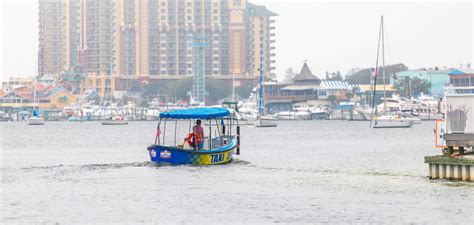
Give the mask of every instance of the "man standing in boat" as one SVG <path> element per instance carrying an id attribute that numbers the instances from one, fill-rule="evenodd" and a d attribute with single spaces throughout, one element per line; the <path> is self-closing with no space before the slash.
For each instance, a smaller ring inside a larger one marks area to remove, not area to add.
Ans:
<path id="1" fill-rule="evenodd" d="M 195 150 L 196 148 L 196 142 L 198 143 L 197 146 L 197 150 L 199 150 L 203 149 L 204 139 L 204 130 L 202 126 L 201 125 L 201 120 L 196 120 L 196 124 L 193 128 L 193 134 L 194 132 L 193 141 L 193 146 Z M 196 141 L 196 140 L 200 140 L 201 141 Z"/>

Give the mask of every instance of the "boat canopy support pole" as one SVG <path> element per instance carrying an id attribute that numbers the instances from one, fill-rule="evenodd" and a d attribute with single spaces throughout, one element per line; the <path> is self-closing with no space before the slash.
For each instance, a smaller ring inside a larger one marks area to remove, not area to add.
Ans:
<path id="1" fill-rule="evenodd" d="M 212 148 L 212 131 L 211 127 L 212 121 L 211 119 L 207 120 L 209 121 L 209 150 L 213 149 Z M 204 137 L 203 138 L 204 140 Z"/>
<path id="2" fill-rule="evenodd" d="M 238 126 L 236 127 L 237 137 L 237 147 L 236 151 L 237 149 L 236 154 L 239 155 L 240 155 L 240 126 Z"/>
<path id="3" fill-rule="evenodd" d="M 231 137 L 232 135 L 232 124 L 233 120 L 232 122 L 232 116 L 229 116 L 229 132 L 228 132 Z"/>
<path id="4" fill-rule="evenodd" d="M 173 130 L 175 130 L 174 134 L 175 132 L 174 137 L 174 146 L 177 146 L 177 131 L 178 125 L 177 124 L 178 120 L 175 120 L 175 129 Z"/>
<path id="5" fill-rule="evenodd" d="M 220 138 L 222 136 L 220 130 L 221 132 L 220 128 L 219 123 L 217 119 L 218 118 L 215 119 L 217 126 L 217 131 L 219 135 Z"/>
<path id="6" fill-rule="evenodd" d="M 164 126 L 163 137 L 163 141 L 162 145 L 165 145 L 166 131 L 166 129 L 167 125 L 166 127 L 167 119 L 165 119 L 164 122 Z"/>
<path id="7" fill-rule="evenodd" d="M 225 135 L 226 134 L 225 121 L 224 123 L 223 118 L 221 118 L 222 130 L 222 135 Z"/>
<path id="8" fill-rule="evenodd" d="M 236 128 L 237 144 L 237 152 L 236 150 L 237 155 L 240 155 L 240 127 L 239 122 L 236 116 L 236 114 L 234 111 L 233 115 L 235 116 L 235 120 L 237 125 Z"/>

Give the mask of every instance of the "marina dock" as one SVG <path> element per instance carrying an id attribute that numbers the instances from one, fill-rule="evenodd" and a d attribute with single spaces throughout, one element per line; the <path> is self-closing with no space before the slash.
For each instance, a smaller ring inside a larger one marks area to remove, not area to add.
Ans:
<path id="1" fill-rule="evenodd" d="M 474 182 L 474 152 L 466 152 L 467 148 L 474 146 L 474 134 L 445 134 L 443 137 L 447 147 L 443 150 L 444 155 L 434 156 L 425 156 L 424 162 L 429 164 L 429 175 L 430 179 L 438 179 L 461 180 Z"/>
<path id="2" fill-rule="evenodd" d="M 466 155 L 461 158 L 453 158 L 443 155 L 438 156 L 425 156 L 424 162 L 429 164 L 429 175 L 430 179 L 439 179 L 458 180 L 469 181 L 474 182 L 474 155 Z"/>

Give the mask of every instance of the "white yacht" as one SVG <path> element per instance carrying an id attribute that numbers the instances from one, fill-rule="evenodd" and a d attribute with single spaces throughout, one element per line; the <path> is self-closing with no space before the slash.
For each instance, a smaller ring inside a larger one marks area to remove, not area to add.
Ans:
<path id="1" fill-rule="evenodd" d="M 292 111 L 285 111 L 279 112 L 276 114 L 278 119 L 283 120 L 310 120 L 312 117 L 312 113 L 309 106 L 307 105 L 295 105 Z"/>
<path id="2" fill-rule="evenodd" d="M 121 115 L 116 115 L 118 116 L 114 116 L 106 120 L 102 120 L 101 123 L 103 125 L 127 125 L 128 123 L 128 122 L 125 118 L 125 117 Z"/>
<path id="3" fill-rule="evenodd" d="M 374 123 L 373 127 L 376 128 L 409 128 L 413 126 L 415 120 L 411 120 L 400 116 L 388 115 L 384 115 L 382 116 L 378 116 L 373 119 Z"/>
<path id="4" fill-rule="evenodd" d="M 277 118 L 281 120 L 310 120 L 312 117 L 312 115 L 310 111 L 299 111 L 293 110 L 295 111 L 285 111 L 277 113 Z"/>
<path id="5" fill-rule="evenodd" d="M 28 118 L 28 125 L 44 125 L 45 123 L 44 119 L 42 117 L 38 116 L 32 116 Z"/>
<path id="6" fill-rule="evenodd" d="M 149 121 L 154 121 L 159 120 L 159 115 L 160 111 L 158 107 L 152 106 L 151 106 L 147 108 L 146 113 L 146 120 Z"/>
<path id="7" fill-rule="evenodd" d="M 277 125 L 277 119 L 270 116 L 260 116 L 255 122 L 255 126 L 258 127 L 276 127 Z"/>

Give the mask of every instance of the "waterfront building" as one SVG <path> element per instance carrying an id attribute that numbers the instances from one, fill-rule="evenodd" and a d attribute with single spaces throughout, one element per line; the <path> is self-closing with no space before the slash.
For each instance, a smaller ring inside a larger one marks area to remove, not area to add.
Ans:
<path id="1" fill-rule="evenodd" d="M 195 37 L 204 37 L 209 45 L 204 51 L 203 67 L 206 76 L 219 79 L 234 78 L 238 80 L 257 80 L 259 75 L 260 55 L 263 55 L 262 65 L 265 78 L 274 76 L 275 38 L 273 17 L 277 15 L 263 6 L 256 5 L 243 0 L 65 0 L 39 0 L 39 36 L 38 71 L 40 76 L 47 74 L 59 74 L 74 67 L 82 67 L 85 76 L 81 83 L 81 93 L 92 88 L 102 96 L 109 94 L 123 95 L 129 83 L 141 84 L 150 80 L 176 79 L 193 76 L 196 65 L 193 44 Z"/>
<path id="2" fill-rule="evenodd" d="M 66 106 L 76 101 L 76 97 L 67 91 L 62 85 L 58 85 L 54 84 L 46 86 L 40 83 L 34 83 L 34 89 L 33 84 L 28 86 L 26 85 L 21 85 L 17 86 L 10 90 L 2 90 L 2 94 L 0 96 L 0 110 L 5 111 L 15 111 L 30 110 L 34 107 L 45 109 L 62 109 Z M 36 100 L 34 97 L 34 92 L 36 92 Z"/>
<path id="3" fill-rule="evenodd" d="M 282 88 L 281 89 L 281 94 L 285 96 L 290 96 L 295 101 L 304 101 L 318 99 L 318 89 L 320 88 L 321 80 L 317 76 L 313 75 L 308 66 L 306 62 L 305 62 L 302 67 L 299 74 L 298 74 L 292 79 L 292 83 Z"/>
<path id="4" fill-rule="evenodd" d="M 421 80 L 428 81 L 431 85 L 431 89 L 430 87 L 429 93 L 424 94 L 432 95 L 436 97 L 442 97 L 444 93 L 444 86 L 450 82 L 449 74 L 449 70 L 439 70 L 436 68 L 434 69 L 425 69 L 413 70 L 403 71 L 396 73 L 397 80 L 394 80 L 392 76 L 391 81 L 391 85 L 398 81 L 403 83 L 406 78 L 412 79 L 417 78 Z"/>
<path id="5" fill-rule="evenodd" d="M 353 86 L 349 84 L 345 81 L 331 80 L 323 80 L 321 83 L 319 90 L 319 99 L 327 99 L 331 98 L 328 96 L 333 96 L 334 100 L 349 100 L 352 96 L 348 93 L 352 93 L 353 89 Z"/>
<path id="6" fill-rule="evenodd" d="M 467 94 L 474 93 L 474 69 L 456 69 L 449 72 L 450 86 L 454 87 L 454 91 L 459 94 Z"/>
<path id="7" fill-rule="evenodd" d="M 358 91 L 361 105 L 371 105 L 372 101 L 372 97 L 374 92 L 374 86 L 372 85 L 368 85 L 361 84 L 357 85 L 357 87 Z M 387 98 L 391 98 L 396 92 L 397 91 L 394 85 L 386 84 L 385 87 L 384 86 L 384 84 L 377 84 L 376 87 L 375 96 L 375 100 L 378 104 L 379 103 L 383 101 L 384 92 L 384 87 L 386 93 Z"/>
<path id="8" fill-rule="evenodd" d="M 313 101 L 318 100 L 318 91 L 320 88 L 321 80 L 317 76 L 313 75 L 306 62 L 305 62 L 302 67 L 299 74 L 295 75 L 291 82 L 292 83 L 287 83 L 267 82 L 263 83 L 264 88 L 265 106 L 269 112 L 287 111 L 292 109 L 292 105 L 296 103 L 305 103 L 309 101 Z"/>
<path id="9" fill-rule="evenodd" d="M 6 91 L 4 92 L 9 92 L 13 90 L 18 87 L 23 86 L 32 86 L 33 84 L 33 80 L 32 78 L 24 77 L 11 77 L 6 81 L 2 82 L 2 90 Z"/>

